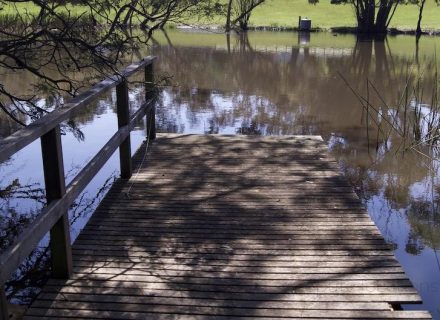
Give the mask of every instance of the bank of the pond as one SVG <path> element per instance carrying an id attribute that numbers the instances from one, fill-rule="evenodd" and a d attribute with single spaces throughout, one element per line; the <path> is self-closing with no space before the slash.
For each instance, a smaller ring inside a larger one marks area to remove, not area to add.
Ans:
<path id="1" fill-rule="evenodd" d="M 317 31 L 329 31 L 341 33 L 355 33 L 356 22 L 353 7 L 349 4 L 332 4 L 328 1 L 321 1 L 314 5 L 305 0 L 268 0 L 263 4 L 257 7 L 252 13 L 250 20 L 250 30 L 260 30 L 295 31 L 298 23 L 298 16 L 307 17 L 312 20 L 312 28 Z M 410 4 L 401 4 L 397 8 L 389 26 L 391 33 L 413 34 L 415 32 L 419 11 L 419 6 Z M 17 21 L 15 17 L 17 12 L 22 12 L 25 19 L 38 14 L 38 7 L 28 1 L 11 6 L 0 4 L 0 24 L 9 24 Z M 166 25 L 171 28 L 181 25 L 203 28 L 221 28 L 225 23 L 225 17 L 220 15 L 207 18 L 202 18 L 193 16 L 180 18 L 178 21 L 170 22 Z M 440 7 L 433 1 L 428 1 L 425 5 L 421 27 L 426 34 L 440 34 Z M 58 10 L 67 10 L 70 16 L 83 16 L 86 12 L 84 6 L 68 4 Z"/>
<path id="2" fill-rule="evenodd" d="M 187 30 L 193 32 L 203 31 L 207 32 L 212 31 L 222 33 L 226 30 L 220 25 L 205 25 L 195 24 L 191 25 L 185 24 L 178 25 L 173 25 L 168 29 L 172 29 Z M 280 32 L 303 32 L 298 27 L 278 26 L 278 27 L 263 25 L 256 26 L 250 26 L 248 31 L 257 31 Z M 315 27 L 307 31 L 311 33 L 322 32 L 329 32 L 335 34 L 357 34 L 357 27 L 341 27 L 323 28 Z M 387 34 L 392 35 L 416 35 L 416 29 L 409 29 L 389 28 Z M 433 29 L 431 30 L 426 30 L 422 31 L 421 35 L 430 36 L 440 36 L 440 29 Z M 236 33 L 241 33 L 241 30 L 236 30 Z"/>
<path id="3" fill-rule="evenodd" d="M 296 31 L 298 20 L 298 16 L 307 17 L 312 20 L 312 27 L 317 31 L 328 31 L 346 33 L 355 33 L 356 22 L 353 7 L 349 4 L 331 4 L 330 1 L 322 1 L 316 4 L 311 4 L 305 0 L 268 0 L 263 4 L 256 8 L 252 13 L 250 20 L 250 28 L 253 30 L 275 30 Z M 393 17 L 389 26 L 392 33 L 400 33 L 410 34 L 415 32 L 419 10 L 418 5 L 399 5 Z M 437 16 L 440 16 L 440 7 L 434 1 L 426 2 L 421 26 L 423 31 L 428 34 L 440 34 L 440 21 Z M 217 16 L 206 20 L 201 20 L 193 18 L 183 21 L 189 25 L 200 27 L 223 27 L 225 18 L 221 16 Z"/>

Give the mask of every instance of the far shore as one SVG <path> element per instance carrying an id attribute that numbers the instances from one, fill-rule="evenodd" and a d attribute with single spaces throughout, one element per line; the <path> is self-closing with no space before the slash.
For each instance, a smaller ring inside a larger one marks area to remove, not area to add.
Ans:
<path id="1" fill-rule="evenodd" d="M 356 27 L 333 27 L 327 28 L 313 27 L 309 30 L 301 30 L 297 27 L 285 26 L 263 26 L 249 26 L 248 31 L 253 31 L 296 32 L 326 32 L 344 34 L 358 34 Z M 218 32 L 224 31 L 224 27 L 220 25 L 172 25 L 167 28 L 173 29 L 175 28 L 180 30 L 197 31 L 203 31 L 214 30 Z M 416 29 L 411 29 L 389 28 L 387 34 L 390 35 L 416 35 Z M 440 36 L 440 29 L 434 29 L 432 30 L 426 30 L 422 32 L 422 35 L 427 36 Z M 231 32 L 239 33 L 244 31 L 236 30 L 232 30 Z"/>

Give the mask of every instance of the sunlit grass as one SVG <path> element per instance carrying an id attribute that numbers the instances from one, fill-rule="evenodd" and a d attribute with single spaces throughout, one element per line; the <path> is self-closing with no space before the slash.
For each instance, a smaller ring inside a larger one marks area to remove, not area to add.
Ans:
<path id="1" fill-rule="evenodd" d="M 264 4 L 255 9 L 251 16 L 250 25 L 255 26 L 280 27 L 297 27 L 298 16 L 309 17 L 312 21 L 312 26 L 314 27 L 326 29 L 334 27 L 354 27 L 356 23 L 352 6 L 348 4 L 332 5 L 329 0 L 319 2 L 317 5 L 309 4 L 307 0 L 267 0 Z M 418 7 L 414 5 L 400 5 L 397 10 L 390 26 L 401 29 L 415 29 L 418 15 Z M 435 29 L 440 30 L 440 7 L 433 1 L 427 1 L 422 22 L 422 28 L 429 30 Z M 15 6 L 2 6 L 0 12 L 0 17 L 3 15 L 14 15 L 18 12 L 24 15 L 27 13 L 34 14 L 38 12 L 38 8 L 34 4 L 23 2 L 25 3 L 19 3 Z M 194 17 L 188 17 L 181 22 L 187 23 L 193 25 L 215 25 L 220 26 L 224 24 L 226 18 L 219 16 L 200 20 Z M 72 16 L 84 13 L 84 7 L 80 6 L 69 5 L 65 6 Z"/>
<path id="2" fill-rule="evenodd" d="M 24 3 L 19 3 L 12 5 L 0 5 L 0 16 L 5 15 L 16 15 L 17 13 L 26 17 L 26 15 L 35 15 L 39 13 L 39 7 L 29 2 L 22 2 Z M 61 11 L 66 13 L 70 13 L 71 16 L 79 16 L 85 12 L 85 7 L 78 5 L 67 4 L 59 9 Z"/>
<path id="3" fill-rule="evenodd" d="M 352 6 L 347 4 L 335 5 L 330 4 L 330 1 L 322 1 L 316 5 L 310 4 L 305 0 L 267 0 L 267 3 L 256 9 L 251 19 L 252 25 L 275 25 L 292 27 L 297 26 L 298 16 L 309 17 L 312 21 L 313 26 L 322 28 L 352 26 L 356 25 L 354 13 Z M 390 26 L 402 29 L 415 29 L 418 15 L 418 7 L 414 5 L 400 5 L 397 9 Z M 440 29 L 440 7 L 436 5 L 434 1 L 427 1 L 422 22 L 422 27 L 430 29 Z"/>
<path id="4" fill-rule="evenodd" d="M 332 5 L 329 0 L 323 1 L 315 5 L 309 4 L 307 0 L 267 0 L 264 4 L 256 8 L 252 14 L 250 22 L 251 26 L 288 27 L 296 27 L 298 22 L 298 16 L 307 17 L 312 20 L 312 26 L 325 29 L 333 27 L 354 27 L 356 24 L 354 13 L 352 6 L 348 4 Z M 390 26 L 402 29 L 415 29 L 418 15 L 418 7 L 414 5 L 400 5 L 397 9 Z M 437 6 L 434 1 L 427 1 L 425 7 L 422 23 L 422 28 L 429 29 L 440 29 L 440 6 Z M 224 24 L 224 18 L 216 17 L 216 18 L 205 21 L 202 23 Z M 189 19 L 188 22 L 197 23 L 198 21 L 194 19 Z"/>

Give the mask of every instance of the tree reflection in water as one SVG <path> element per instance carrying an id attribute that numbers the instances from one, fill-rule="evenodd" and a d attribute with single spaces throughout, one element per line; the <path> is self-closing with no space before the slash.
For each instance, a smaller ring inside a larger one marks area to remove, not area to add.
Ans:
<path id="1" fill-rule="evenodd" d="M 44 189 L 38 184 L 22 185 L 19 180 L 15 180 L 5 188 L 0 189 L 0 231 L 0 250 L 6 249 L 21 232 L 27 226 L 33 221 L 46 202 L 45 193 Z M 47 236 L 24 262 L 20 266 L 12 278 L 5 285 L 7 295 L 11 302 L 21 304 L 30 304 L 36 296 L 50 275 L 50 251 L 48 245 Z M 104 184 L 93 197 L 86 192 L 84 193 L 71 205 L 69 212 L 69 220 L 72 227 L 79 218 L 91 215 L 111 185 L 111 183 L 115 178 L 115 174 L 106 180 Z M 34 204 L 34 208 L 24 212 L 22 208 L 16 207 L 21 198 L 27 201 Z"/>

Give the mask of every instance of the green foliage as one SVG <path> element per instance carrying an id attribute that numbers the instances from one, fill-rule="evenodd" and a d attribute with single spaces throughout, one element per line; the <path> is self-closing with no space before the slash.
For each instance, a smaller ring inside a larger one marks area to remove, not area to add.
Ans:
<path id="1" fill-rule="evenodd" d="M 21 70 L 29 72 L 37 77 L 35 91 L 30 94 L 8 92 L 7 88 L 0 81 L 0 109 L 21 125 L 26 125 L 19 118 L 19 113 L 34 119 L 35 113 L 20 106 L 29 105 L 32 110 L 44 111 L 34 101 L 34 96 L 40 94 L 57 96 L 64 95 L 76 95 L 84 86 L 91 85 L 84 80 L 90 80 L 95 82 L 97 78 L 103 78 L 115 73 L 124 62 L 124 56 L 129 54 L 147 44 L 154 30 L 163 28 L 167 22 L 180 20 L 184 15 L 193 16 L 211 13 L 215 15 L 220 8 L 216 0 L 66 0 L 45 1 L 0 0 L 0 68 L 7 70 Z M 88 71 L 82 74 L 94 75 L 87 78 L 77 79 L 75 75 L 79 71 Z M 139 32 L 139 26 L 145 31 Z"/>

